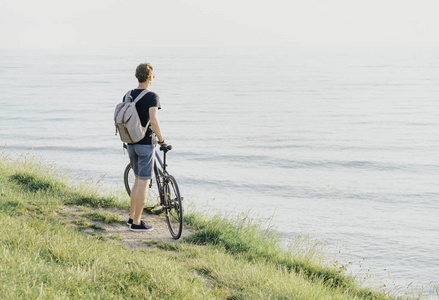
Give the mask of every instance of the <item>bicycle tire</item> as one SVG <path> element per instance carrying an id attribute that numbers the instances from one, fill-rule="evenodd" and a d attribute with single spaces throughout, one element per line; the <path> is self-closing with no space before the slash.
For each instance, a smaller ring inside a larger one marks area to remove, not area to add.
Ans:
<path id="1" fill-rule="evenodd" d="M 165 199 L 166 206 L 165 207 L 165 214 L 169 230 L 173 238 L 177 240 L 181 237 L 183 226 L 183 209 L 179 189 L 176 181 L 174 177 L 168 174 L 164 183 Z"/>
<path id="2" fill-rule="evenodd" d="M 132 187 L 134 184 L 135 177 L 131 167 L 131 164 L 128 164 L 125 169 L 124 174 L 124 182 L 125 188 L 129 196 L 131 196 L 131 191 Z"/>
<path id="3" fill-rule="evenodd" d="M 150 183 L 148 191 L 147 204 L 154 205 L 159 205 L 160 203 L 160 195 L 155 178 L 150 179 Z M 131 191 L 135 181 L 135 176 L 130 164 L 128 164 L 125 169 L 124 174 L 124 184 L 128 195 L 131 196 Z"/>

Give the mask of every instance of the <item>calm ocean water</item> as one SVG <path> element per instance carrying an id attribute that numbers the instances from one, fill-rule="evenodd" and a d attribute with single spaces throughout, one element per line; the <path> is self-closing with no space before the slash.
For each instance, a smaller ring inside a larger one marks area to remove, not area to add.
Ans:
<path id="1" fill-rule="evenodd" d="M 119 138 L 114 136 L 113 109 L 127 90 L 136 87 L 134 70 L 138 63 L 148 61 L 154 65 L 156 78 L 151 88 L 161 96 L 162 109 L 159 114 L 164 135 L 174 148 L 169 157 L 170 171 L 178 179 L 183 195 L 198 207 L 228 212 L 249 211 L 270 222 L 287 240 L 303 234 L 327 242 L 331 250 L 341 247 L 340 262 L 353 262 L 349 269 L 356 273 L 372 275 L 371 284 L 387 284 L 395 294 L 423 288 L 427 298 L 435 296 L 434 287 L 439 285 L 439 53 L 436 49 L 138 49 L 123 50 L 100 51 L 34 50 L 0 50 L 0 144 L 5 152 L 15 155 L 32 150 L 46 160 L 83 178 L 98 181 L 105 186 L 122 188 L 122 172 L 129 159 L 123 154 Z"/>

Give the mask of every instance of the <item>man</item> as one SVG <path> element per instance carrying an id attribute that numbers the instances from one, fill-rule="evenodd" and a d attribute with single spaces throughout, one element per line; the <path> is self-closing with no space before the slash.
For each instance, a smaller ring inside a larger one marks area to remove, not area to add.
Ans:
<path id="1" fill-rule="evenodd" d="M 141 215 L 145 204 L 148 191 L 148 187 L 153 174 L 155 152 L 156 136 L 160 145 L 167 145 L 164 140 L 160 127 L 158 119 L 158 109 L 161 109 L 158 95 L 150 90 L 136 104 L 136 108 L 140 118 L 142 126 L 146 126 L 149 119 L 151 121 L 144 138 L 138 142 L 133 144 L 128 144 L 127 147 L 131 165 L 135 175 L 135 181 L 131 193 L 131 203 L 130 216 L 127 224 L 131 231 L 152 231 L 153 227 L 145 224 L 141 219 Z M 142 63 L 136 69 L 135 75 L 139 83 L 137 88 L 131 91 L 131 95 L 134 100 L 144 89 L 148 90 L 154 78 L 153 69 L 152 65 L 148 63 Z"/>

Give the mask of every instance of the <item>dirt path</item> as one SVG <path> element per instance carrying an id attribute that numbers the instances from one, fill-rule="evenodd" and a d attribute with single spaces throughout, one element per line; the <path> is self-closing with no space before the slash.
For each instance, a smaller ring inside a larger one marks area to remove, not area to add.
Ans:
<path id="1" fill-rule="evenodd" d="M 172 238 L 167 225 L 164 215 L 157 215 L 143 214 L 142 219 L 145 223 L 154 227 L 154 230 L 149 232 L 131 232 L 126 224 L 128 217 L 128 211 L 125 209 L 114 208 L 104 209 L 100 209 L 78 206 L 63 206 L 57 213 L 58 217 L 72 226 L 76 227 L 81 230 L 84 234 L 96 235 L 100 235 L 118 239 L 128 248 L 141 248 L 150 247 L 149 241 L 157 241 L 178 242 L 184 237 L 191 235 L 193 232 L 185 227 L 183 229 L 182 237 L 177 241 Z M 92 213 L 98 213 L 101 215 L 106 215 L 112 217 L 113 221 L 109 223 L 94 220 L 88 216 Z"/>

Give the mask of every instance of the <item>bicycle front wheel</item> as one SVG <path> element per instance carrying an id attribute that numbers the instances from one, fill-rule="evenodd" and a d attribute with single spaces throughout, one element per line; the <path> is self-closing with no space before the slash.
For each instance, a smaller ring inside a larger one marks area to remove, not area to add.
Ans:
<path id="1" fill-rule="evenodd" d="M 178 239 L 181 237 L 183 225 L 183 211 L 179 189 L 175 179 L 173 176 L 169 175 L 166 179 L 164 184 L 165 200 L 165 214 L 169 229 L 171 234 L 174 239 Z"/>

